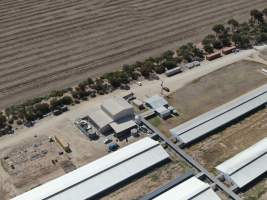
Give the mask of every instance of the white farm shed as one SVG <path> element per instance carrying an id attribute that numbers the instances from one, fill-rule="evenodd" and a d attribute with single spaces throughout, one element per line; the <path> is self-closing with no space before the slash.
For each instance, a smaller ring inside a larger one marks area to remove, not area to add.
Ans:
<path id="1" fill-rule="evenodd" d="M 206 183 L 202 181 L 195 177 L 193 177 L 189 179 L 176 186 L 164 193 L 153 199 L 154 200 L 190 200 L 220 200 L 220 199 L 216 193 L 210 188 L 209 184 Z"/>
<path id="2" fill-rule="evenodd" d="M 101 106 L 102 110 L 106 112 L 114 121 L 119 120 L 123 118 L 129 117 L 133 117 L 134 115 L 134 113 L 133 106 L 126 101 L 125 99 L 117 97 L 112 97 L 114 98 L 110 98 L 103 102 L 103 103 Z"/>
<path id="3" fill-rule="evenodd" d="M 48 182 L 27 192 L 12 199 L 13 200 L 75 200 L 73 199 L 81 200 L 94 198 L 101 193 L 110 189 L 122 182 L 160 163 L 169 159 L 169 155 L 161 146 L 158 142 L 148 138 L 144 138 L 117 151 L 109 154 L 101 158 L 75 170 L 58 178 Z"/>
<path id="4" fill-rule="evenodd" d="M 133 127 L 134 111 L 133 106 L 128 103 L 127 101 L 122 98 L 117 97 L 113 97 L 113 98 L 108 99 L 101 104 L 100 107 L 94 108 L 90 110 L 89 110 L 88 114 L 89 120 L 100 132 L 104 134 L 112 130 L 117 134 L 121 134 L 126 131 Z"/>
<path id="5" fill-rule="evenodd" d="M 223 174 L 225 178 L 239 188 L 241 188 L 245 186 L 253 181 L 260 176 L 264 174 L 267 170 L 267 138 L 265 138 L 252 146 L 233 157 L 219 165 L 215 168 Z"/>

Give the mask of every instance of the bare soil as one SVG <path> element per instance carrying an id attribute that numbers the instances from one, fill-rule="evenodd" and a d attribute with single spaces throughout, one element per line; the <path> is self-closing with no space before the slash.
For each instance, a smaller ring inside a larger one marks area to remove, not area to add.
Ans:
<path id="1" fill-rule="evenodd" d="M 266 0 L 235 0 L 197 0 L 193 1 L 181 0 L 149 0 L 145 1 L 137 0 L 130 1 L 124 0 L 113 1 L 109 0 L 76 0 L 68 1 L 56 0 L 52 1 L 48 0 L 24 0 L 18 1 L 3 0 L 0 4 L 0 28 L 0 109 L 36 95 L 42 95 L 51 90 L 70 86 L 89 76 L 94 76 L 115 69 L 122 64 L 134 62 L 149 56 L 157 55 L 164 50 L 176 48 L 180 44 L 190 41 L 198 41 L 209 32 L 212 25 L 226 21 L 232 17 L 243 20 L 248 19 L 250 10 L 256 8 L 262 8 L 267 6 Z"/>
<path id="2" fill-rule="evenodd" d="M 39 129 L 38 125 L 32 128 L 27 130 L 27 134 L 22 134 L 7 136 L 5 138 L 1 138 L 0 143 L 0 194 L 1 200 L 6 200 L 29 190 L 41 184 L 65 174 L 99 158 L 107 154 L 108 154 L 107 148 L 103 141 L 106 138 L 102 137 L 95 141 L 91 141 L 79 131 L 72 121 L 65 119 L 56 125 L 58 126 L 49 126 L 41 130 Z M 56 142 L 51 144 L 48 140 L 48 136 L 56 136 L 70 145 L 72 152 L 67 154 L 59 155 L 59 152 L 63 152 L 63 150 Z M 127 141 L 118 141 L 119 146 L 121 148 L 144 137 L 144 134 L 137 138 L 130 137 Z M 54 165 L 52 160 L 58 160 Z M 60 118 L 54 118 L 54 122 Z"/>
<path id="3" fill-rule="evenodd" d="M 262 58 L 267 61 L 267 50 L 265 49 L 266 50 L 262 50 L 259 56 Z"/>

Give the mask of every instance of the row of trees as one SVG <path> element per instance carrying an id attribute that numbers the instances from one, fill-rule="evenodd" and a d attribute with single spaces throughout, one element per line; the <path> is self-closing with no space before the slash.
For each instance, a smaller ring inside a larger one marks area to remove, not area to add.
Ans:
<path id="1" fill-rule="evenodd" d="M 229 46 L 233 43 L 238 47 L 244 49 L 250 48 L 254 45 L 265 43 L 267 40 L 267 25 L 266 21 L 267 17 L 267 8 L 262 11 L 256 10 L 252 10 L 250 13 L 250 19 L 248 22 L 240 23 L 235 19 L 231 19 L 228 21 L 226 26 L 221 24 L 215 25 L 213 29 L 214 34 L 210 34 L 205 37 L 202 42 L 204 50 L 209 53 L 213 53 L 215 49 L 220 49 L 224 47 Z"/>
<path id="2" fill-rule="evenodd" d="M 240 23 L 234 19 L 230 19 L 226 24 L 220 24 L 216 25 L 212 28 L 213 32 L 205 37 L 202 41 L 203 48 L 199 48 L 195 44 L 190 43 L 180 46 L 175 52 L 170 50 L 157 57 L 150 57 L 142 62 L 139 61 L 130 65 L 123 65 L 120 70 L 107 73 L 100 77 L 95 79 L 89 78 L 73 88 L 69 88 L 62 90 L 58 90 L 52 91 L 49 95 L 42 97 L 38 97 L 27 101 L 22 104 L 10 107 L 5 110 L 5 112 L 0 114 L 0 129 L 7 126 L 8 124 L 12 124 L 14 120 L 21 123 L 41 118 L 45 115 L 50 112 L 58 106 L 63 105 L 69 105 L 78 103 L 82 100 L 95 97 L 97 94 L 102 95 L 111 92 L 115 89 L 128 84 L 134 80 L 138 80 L 140 77 L 149 78 L 154 74 L 161 74 L 165 72 L 165 70 L 171 69 L 182 63 L 191 62 L 196 60 L 200 61 L 203 60 L 206 54 L 212 53 L 216 50 L 235 44 L 239 48 L 246 49 L 252 47 L 252 45 L 259 44 L 267 42 L 267 8 L 261 11 L 257 10 L 252 10 L 250 13 L 250 18 L 248 22 Z"/>

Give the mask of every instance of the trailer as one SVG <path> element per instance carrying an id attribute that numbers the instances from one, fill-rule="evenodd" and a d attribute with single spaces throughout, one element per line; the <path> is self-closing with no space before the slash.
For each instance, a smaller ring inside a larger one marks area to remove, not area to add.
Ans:
<path id="1" fill-rule="evenodd" d="M 165 74 L 168 78 L 169 77 L 182 72 L 182 71 L 181 67 L 177 67 L 166 71 Z"/>
<path id="2" fill-rule="evenodd" d="M 221 57 L 221 52 L 219 51 L 214 53 L 213 53 L 206 56 L 206 59 L 209 61 L 216 59 L 220 57 Z"/>
<path id="3" fill-rule="evenodd" d="M 222 49 L 222 53 L 226 55 L 232 53 L 236 50 L 236 46 L 232 46 L 230 47 L 226 47 Z"/>

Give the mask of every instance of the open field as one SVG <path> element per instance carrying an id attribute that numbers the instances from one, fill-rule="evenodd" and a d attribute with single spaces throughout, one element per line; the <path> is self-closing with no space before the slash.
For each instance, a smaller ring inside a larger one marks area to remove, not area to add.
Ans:
<path id="1" fill-rule="evenodd" d="M 200 78 L 193 81 L 169 96 L 167 98 L 168 102 L 177 109 L 179 116 L 171 118 L 167 120 L 162 120 L 158 118 L 150 119 L 151 123 L 158 127 L 160 130 L 168 136 L 170 136 L 169 129 L 174 127 L 199 115 L 210 110 L 231 100 L 239 96 L 264 84 L 267 82 L 267 77 L 260 71 L 262 67 L 266 67 L 265 65 L 258 63 L 244 60 L 234 63 Z"/>
<path id="2" fill-rule="evenodd" d="M 266 0 L 238 0 L 234 1 L 228 0 L 197 0 L 193 1 L 179 0 L 150 0 L 146 1 L 136 0 L 131 1 L 121 0 L 116 1 L 106 0 L 94 0 L 90 1 L 80 0 L 65 1 L 57 0 L 53 1 L 49 0 L 40 1 L 36 0 L 24 0 L 18 1 L 1 0 L 0 19 L 0 108 L 18 102 L 35 95 L 39 95 L 54 89 L 72 85 L 85 78 L 117 68 L 120 64 L 133 62 L 144 58 L 150 55 L 156 55 L 164 50 L 173 48 L 187 41 L 197 41 L 207 34 L 213 24 L 223 22 L 232 17 L 243 20 L 247 18 L 251 9 L 267 7 Z"/>
<path id="3" fill-rule="evenodd" d="M 192 170 L 185 162 L 180 160 L 174 152 L 169 149 L 167 149 L 167 151 L 171 156 L 172 161 L 168 163 L 154 169 L 143 176 L 134 180 L 130 183 L 117 190 L 110 194 L 102 198 L 101 200 L 119 200 L 132 199 L 130 200 L 138 199 L 145 195 L 145 194 L 149 193 L 166 184 L 170 181 L 181 175 L 187 171 Z"/>

